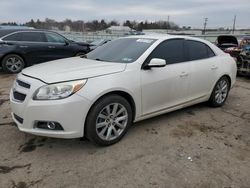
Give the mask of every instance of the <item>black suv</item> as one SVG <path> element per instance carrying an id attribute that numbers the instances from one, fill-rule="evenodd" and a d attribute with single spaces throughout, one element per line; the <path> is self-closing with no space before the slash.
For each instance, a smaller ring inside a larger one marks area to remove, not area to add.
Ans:
<path id="1" fill-rule="evenodd" d="M 0 66 L 5 72 L 12 73 L 17 73 L 21 71 L 24 67 L 43 62 L 64 58 L 75 56 L 84 55 L 90 51 L 90 45 L 86 43 L 82 42 L 75 42 L 67 39 L 61 35 L 55 32 L 50 31 L 30 29 L 23 30 L 11 29 L 13 30 L 4 29 L 0 29 Z"/>

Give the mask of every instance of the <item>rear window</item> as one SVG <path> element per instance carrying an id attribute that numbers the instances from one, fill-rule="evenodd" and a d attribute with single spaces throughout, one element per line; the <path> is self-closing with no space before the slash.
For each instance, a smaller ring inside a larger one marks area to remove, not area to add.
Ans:
<path id="1" fill-rule="evenodd" d="M 3 29 L 2 31 L 0 28 L 0 38 L 1 38 L 13 32 L 13 31 Z"/>
<path id="2" fill-rule="evenodd" d="M 15 33 L 3 38 L 3 40 L 8 41 L 17 41 L 34 42 L 45 42 L 44 38 L 42 33 L 38 32 L 18 32 L 20 33 Z"/>
<path id="3" fill-rule="evenodd" d="M 8 36 L 3 38 L 4 41 L 20 41 L 21 37 L 22 36 L 18 33 L 13 33 L 15 34 L 12 34 Z"/>
<path id="4" fill-rule="evenodd" d="M 215 55 L 215 54 L 211 49 L 211 48 L 207 46 L 207 49 L 208 57 L 214 57 Z"/>
<path id="5" fill-rule="evenodd" d="M 21 35 L 21 41 L 37 42 L 44 42 L 42 34 L 39 32 L 24 32 L 20 33 Z"/>
<path id="6" fill-rule="evenodd" d="M 209 58 L 215 56 L 214 52 L 205 44 L 201 42 L 197 41 L 192 41 L 188 40 L 187 42 L 186 40 L 187 50 L 188 48 L 189 59 L 190 61 L 195 60 L 204 59 Z"/>

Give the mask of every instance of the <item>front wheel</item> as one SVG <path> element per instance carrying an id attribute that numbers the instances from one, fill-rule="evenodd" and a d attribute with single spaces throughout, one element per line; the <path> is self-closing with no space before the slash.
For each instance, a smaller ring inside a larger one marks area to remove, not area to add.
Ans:
<path id="1" fill-rule="evenodd" d="M 2 67 L 5 72 L 10 73 L 18 73 L 24 68 L 25 64 L 23 58 L 18 55 L 14 54 L 10 54 L 10 55 L 5 56 L 2 61 Z"/>
<path id="2" fill-rule="evenodd" d="M 85 133 L 87 138 L 97 144 L 102 146 L 106 146 L 114 144 L 121 140 L 121 139 L 126 133 L 129 127 L 132 123 L 132 110 L 130 105 L 128 101 L 122 97 L 118 95 L 109 95 L 104 97 L 97 101 L 91 109 L 88 115 L 86 122 L 86 126 Z"/>
<path id="3" fill-rule="evenodd" d="M 228 95 L 230 88 L 230 83 L 228 78 L 224 76 L 223 77 L 219 79 L 214 88 L 209 100 L 210 105 L 214 107 L 218 107 L 222 106 L 225 102 L 228 96 Z"/>

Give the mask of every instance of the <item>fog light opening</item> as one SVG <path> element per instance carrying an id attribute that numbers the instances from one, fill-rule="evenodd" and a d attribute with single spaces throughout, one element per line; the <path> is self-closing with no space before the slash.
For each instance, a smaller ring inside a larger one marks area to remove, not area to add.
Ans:
<path id="1" fill-rule="evenodd" d="M 54 130 L 55 128 L 56 130 L 56 124 L 53 122 L 48 122 L 47 125 L 48 129 Z"/>
<path id="2" fill-rule="evenodd" d="M 62 131 L 64 130 L 62 126 L 61 127 L 60 123 L 51 121 L 37 121 L 34 126 L 34 128 L 45 129 L 55 131 L 61 130 Z"/>

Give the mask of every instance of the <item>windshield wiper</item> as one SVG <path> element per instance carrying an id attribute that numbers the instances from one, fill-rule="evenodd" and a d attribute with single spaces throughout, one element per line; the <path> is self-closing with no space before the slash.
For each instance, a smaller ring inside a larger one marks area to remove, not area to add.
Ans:
<path id="1" fill-rule="evenodd" d="M 90 58 L 90 59 L 98 61 L 110 62 L 112 61 L 104 60 L 99 58 L 95 58 L 95 59 Z M 87 55 L 85 58 L 89 59 L 88 58 Z"/>
<path id="2" fill-rule="evenodd" d="M 78 56 L 81 58 L 87 58 L 86 54 L 82 55 Z"/>

